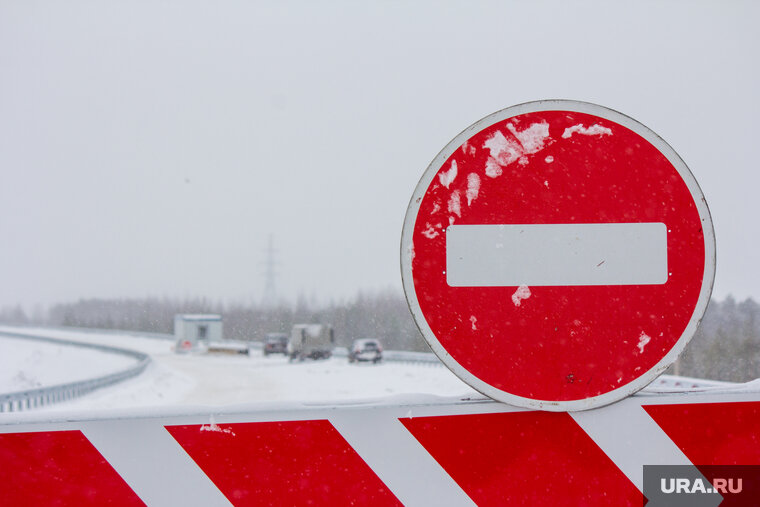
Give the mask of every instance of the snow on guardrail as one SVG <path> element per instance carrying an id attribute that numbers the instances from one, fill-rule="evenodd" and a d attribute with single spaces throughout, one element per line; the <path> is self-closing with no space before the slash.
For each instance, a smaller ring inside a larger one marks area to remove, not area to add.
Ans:
<path id="1" fill-rule="evenodd" d="M 661 375 L 643 389 L 647 393 L 655 393 L 659 394 L 668 393 L 678 393 L 688 391 L 703 390 L 707 389 L 736 387 L 742 385 L 732 382 L 721 381 L 671 375 Z"/>

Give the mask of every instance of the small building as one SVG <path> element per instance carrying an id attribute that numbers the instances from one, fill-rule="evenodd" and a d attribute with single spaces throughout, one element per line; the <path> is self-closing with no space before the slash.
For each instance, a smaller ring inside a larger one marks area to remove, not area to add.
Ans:
<path id="1" fill-rule="evenodd" d="M 174 319 L 175 350 L 178 352 L 188 352 L 197 350 L 204 351 L 208 350 L 210 342 L 221 342 L 223 334 L 222 319 L 221 315 L 215 314 L 177 314 Z"/>

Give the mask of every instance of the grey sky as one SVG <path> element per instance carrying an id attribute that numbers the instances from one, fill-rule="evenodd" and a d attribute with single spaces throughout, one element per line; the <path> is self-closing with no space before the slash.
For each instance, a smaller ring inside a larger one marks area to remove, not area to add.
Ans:
<path id="1" fill-rule="evenodd" d="M 487 114 L 516 103 L 547 98 L 568 98 L 599 103 L 630 115 L 659 133 L 684 159 L 702 186 L 713 215 L 719 249 L 715 296 L 760 297 L 758 258 L 759 178 L 756 157 L 760 103 L 760 30 L 760 5 L 755 2 L 413 2 L 271 2 L 18 2 L 0 1 L 0 305 L 48 303 L 86 297 L 206 295 L 211 298 L 258 300 L 263 290 L 263 254 L 269 232 L 274 234 L 279 255 L 278 293 L 292 299 L 299 291 L 323 300 L 353 296 L 357 290 L 400 286 L 398 246 L 405 209 L 419 177 L 439 150 L 461 130 Z"/>

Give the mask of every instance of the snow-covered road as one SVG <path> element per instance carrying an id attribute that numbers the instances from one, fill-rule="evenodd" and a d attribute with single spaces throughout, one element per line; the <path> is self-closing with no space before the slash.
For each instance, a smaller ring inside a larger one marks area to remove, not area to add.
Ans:
<path id="1" fill-rule="evenodd" d="M 40 409 L 51 411 L 61 410 L 76 411 L 141 407 L 175 407 L 185 405 L 208 405 L 213 406 L 234 405 L 255 402 L 330 402 L 385 397 L 390 395 L 421 394 L 444 396 L 480 396 L 444 367 L 403 363 L 363 364 L 349 364 L 346 358 L 334 358 L 324 361 L 290 363 L 283 355 L 265 357 L 254 351 L 251 356 L 213 355 L 179 355 L 172 352 L 172 341 L 150 338 L 61 330 L 22 328 L 25 333 L 103 344 L 132 349 L 150 354 L 153 361 L 142 375 L 119 384 L 101 389 L 81 398 Z M 67 359 L 64 372 L 73 371 L 84 372 L 98 361 L 78 355 L 85 349 L 72 348 L 72 356 Z M 35 361 L 25 363 L 25 371 L 32 372 Z M 0 327 L 0 331 L 19 332 L 19 328 Z M 41 347 L 37 342 L 25 342 L 30 348 Z"/>

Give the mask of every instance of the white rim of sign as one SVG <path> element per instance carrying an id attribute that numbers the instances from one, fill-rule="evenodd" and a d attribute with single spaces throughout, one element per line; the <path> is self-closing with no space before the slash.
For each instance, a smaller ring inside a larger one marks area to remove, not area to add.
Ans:
<path id="1" fill-rule="evenodd" d="M 444 147 L 432 161 L 417 184 L 406 212 L 401 239 L 401 270 L 403 287 L 409 308 L 420 331 L 432 350 L 451 371 L 471 387 L 492 399 L 520 407 L 550 411 L 577 411 L 597 408 L 620 400 L 635 393 L 645 387 L 666 370 L 678 357 L 695 333 L 709 302 L 714 281 L 716 262 L 715 236 L 710 212 L 703 194 L 695 178 L 685 163 L 670 145 L 650 129 L 634 119 L 619 112 L 593 103 L 562 99 L 553 99 L 522 103 L 496 112 L 474 123 L 459 134 Z M 685 183 L 695 203 L 702 225 L 705 245 L 705 264 L 702 283 L 698 300 L 687 326 L 673 348 L 653 367 L 629 383 L 600 395 L 583 399 L 564 401 L 540 400 L 518 396 L 498 389 L 483 381 L 464 368 L 446 351 L 430 328 L 420 308 L 413 282 L 412 269 L 413 232 L 422 199 L 434 178 L 447 159 L 469 138 L 494 124 L 518 115 L 541 111 L 565 111 L 591 114 L 611 121 L 630 129 L 653 145 L 675 168 Z"/>

